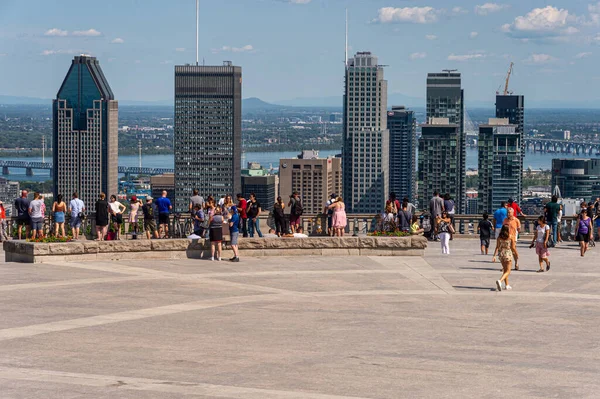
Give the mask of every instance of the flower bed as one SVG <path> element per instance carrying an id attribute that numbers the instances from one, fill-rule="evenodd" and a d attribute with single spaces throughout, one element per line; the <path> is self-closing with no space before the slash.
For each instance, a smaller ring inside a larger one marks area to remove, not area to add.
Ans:
<path id="1" fill-rule="evenodd" d="M 32 239 L 28 239 L 27 242 L 38 243 L 65 243 L 73 241 L 73 237 L 71 236 L 64 237 L 48 236 L 44 236 L 46 237 Z"/>
<path id="2" fill-rule="evenodd" d="M 376 231 L 368 234 L 369 236 L 380 237 L 409 237 L 412 235 L 408 232 L 398 231 Z"/>

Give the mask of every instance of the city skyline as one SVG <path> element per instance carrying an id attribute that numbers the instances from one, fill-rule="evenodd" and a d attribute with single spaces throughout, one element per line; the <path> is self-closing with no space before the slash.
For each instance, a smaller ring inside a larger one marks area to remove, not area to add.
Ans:
<path id="1" fill-rule="evenodd" d="M 224 5 L 201 2 L 200 52 L 207 64 L 220 64 L 224 59 L 245 66 L 245 94 L 272 102 L 295 98 L 338 96 L 343 81 L 338 74 L 343 62 L 344 8 L 349 10 L 351 52 L 369 50 L 386 59 L 386 75 L 390 85 L 390 91 L 423 100 L 424 84 L 418 77 L 425 70 L 460 68 L 470 101 L 493 101 L 494 92 L 502 83 L 509 61 L 515 61 L 516 67 L 511 85 L 527 96 L 530 104 L 546 100 L 579 102 L 595 100 L 600 84 L 595 71 L 597 28 L 600 23 L 600 5 L 585 1 L 578 5 L 559 0 L 550 5 L 536 0 L 523 5 L 512 0 L 499 3 L 459 1 L 450 4 L 437 0 L 422 4 L 348 0 L 333 3 L 325 0 L 255 0 L 249 8 L 247 0 L 230 0 Z M 128 100 L 169 101 L 172 97 L 172 65 L 194 62 L 195 32 L 194 1 L 180 1 L 169 7 L 158 1 L 109 1 L 97 5 L 66 1 L 61 13 L 42 1 L 12 2 L 0 6 L 2 25 L 0 29 L 0 69 L 16 78 L 1 84 L 0 95 L 53 98 L 52 85 L 73 55 L 86 52 L 105 60 L 105 72 L 113 84 L 116 96 Z M 399 39 L 405 37 L 403 52 L 392 51 Z M 224 20 L 231 24 L 231 29 L 219 29 Z M 29 12 L 33 7 L 40 12 L 33 15 Z"/>

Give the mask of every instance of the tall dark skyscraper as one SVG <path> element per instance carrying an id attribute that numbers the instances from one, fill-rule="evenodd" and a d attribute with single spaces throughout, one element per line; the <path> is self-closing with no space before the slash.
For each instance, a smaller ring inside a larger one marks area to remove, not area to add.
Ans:
<path id="1" fill-rule="evenodd" d="M 464 213 L 466 204 L 466 140 L 464 128 L 464 92 L 461 86 L 461 74 L 454 71 L 444 71 L 440 73 L 429 73 L 427 78 L 426 110 L 428 123 L 431 118 L 448 118 L 449 125 L 458 125 L 458 133 L 456 155 L 456 193 L 454 199 L 457 206 L 457 213 Z M 429 159 L 425 162 L 441 162 L 437 159 Z M 429 198 L 420 198 L 420 202 L 429 201 Z"/>
<path id="2" fill-rule="evenodd" d="M 413 111 L 407 109 L 403 106 L 393 106 L 391 112 L 388 112 L 388 126 L 390 139 L 389 152 L 389 191 L 395 193 L 398 198 L 408 197 L 412 201 L 416 198 L 416 182 L 417 150 L 418 144 L 416 136 L 416 120 Z"/>
<path id="3" fill-rule="evenodd" d="M 383 66 L 379 65 L 377 57 L 368 52 L 359 52 L 352 58 L 348 60 L 346 71 L 346 85 L 344 99 L 343 166 L 343 181 L 344 199 L 348 212 L 361 213 L 377 213 L 383 209 L 389 192 L 389 132 L 387 128 L 387 82 L 384 78 Z"/>
<path id="4" fill-rule="evenodd" d="M 600 196 L 600 159 L 562 159 L 558 158 L 552 160 L 552 188 L 558 186 L 563 198 L 571 198 L 575 199 L 580 198 L 586 201 L 593 201 Z"/>
<path id="5" fill-rule="evenodd" d="M 519 136 L 519 140 L 521 144 L 521 155 L 520 170 L 523 171 L 524 159 L 526 151 L 524 137 L 524 95 L 515 95 L 509 94 L 505 95 L 499 94 L 496 97 L 496 118 L 508 118 L 509 124 L 514 125 Z M 520 201 L 522 200 L 522 185 L 521 183 L 517 196 L 515 196 L 515 200 Z"/>
<path id="6" fill-rule="evenodd" d="M 206 66 L 188 65 L 175 67 L 175 114 L 174 137 L 175 163 L 175 209 L 180 212 L 187 211 L 190 197 L 194 189 L 198 189 L 203 196 L 212 195 L 217 197 L 224 194 L 235 195 L 241 191 L 241 118 L 242 68 L 225 61 L 224 66 Z"/>
<path id="7" fill-rule="evenodd" d="M 75 57 L 53 103 L 53 150 L 54 194 L 62 194 L 67 199 L 76 191 L 90 210 L 101 191 L 109 195 L 118 193 L 118 104 L 96 58 L 90 56 L 82 55 Z"/>

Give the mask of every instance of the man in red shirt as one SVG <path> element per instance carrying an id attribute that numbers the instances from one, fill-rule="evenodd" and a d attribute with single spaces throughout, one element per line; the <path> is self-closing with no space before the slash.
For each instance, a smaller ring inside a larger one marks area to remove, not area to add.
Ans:
<path id="1" fill-rule="evenodd" d="M 526 216 L 522 211 L 519 205 L 511 198 L 508 201 L 508 207 L 513 209 L 514 211 L 514 216 L 516 217 L 521 216 L 525 217 Z"/>
<path id="2" fill-rule="evenodd" d="M 238 203 L 237 208 L 240 214 L 240 228 L 242 231 L 243 237 L 248 237 L 248 227 L 247 223 L 248 219 L 247 212 L 247 201 L 240 192 L 239 194 L 237 194 Z"/>

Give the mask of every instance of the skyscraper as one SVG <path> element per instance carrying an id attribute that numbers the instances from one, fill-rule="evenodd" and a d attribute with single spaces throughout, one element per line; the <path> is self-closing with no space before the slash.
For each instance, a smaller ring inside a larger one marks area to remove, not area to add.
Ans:
<path id="1" fill-rule="evenodd" d="M 515 130 L 519 135 L 519 139 L 522 147 L 521 152 L 522 158 L 520 164 L 520 170 L 523 171 L 523 163 L 526 151 L 524 137 L 524 95 L 519 95 L 505 94 L 507 95 L 497 94 L 496 97 L 496 118 L 508 118 L 508 123 L 515 126 Z M 517 201 L 522 201 L 522 185 L 520 185 L 518 194 L 513 198 Z"/>
<path id="2" fill-rule="evenodd" d="M 96 58 L 85 55 L 75 57 L 53 103 L 53 151 L 54 195 L 61 194 L 67 199 L 76 191 L 89 209 L 102 191 L 109 195 L 118 193 L 118 104 Z"/>
<path id="3" fill-rule="evenodd" d="M 398 198 L 408 197 L 412 202 L 416 196 L 416 180 L 417 150 L 418 144 L 416 136 L 416 120 L 413 111 L 408 110 L 403 106 L 393 106 L 387 117 L 389 132 L 389 191 L 395 193 Z"/>
<path id="4" fill-rule="evenodd" d="M 242 67 L 233 66 L 230 62 L 224 62 L 223 66 L 208 66 L 188 65 L 175 67 L 175 114 L 174 137 L 175 163 L 175 209 L 180 212 L 187 210 L 189 199 L 194 189 L 198 189 L 202 196 L 212 195 L 217 197 L 224 194 L 236 195 L 241 189 L 241 117 Z"/>
<path id="5" fill-rule="evenodd" d="M 426 112 L 427 122 L 432 118 L 448 118 L 449 125 L 457 125 L 458 129 L 458 136 L 456 146 L 456 180 L 454 183 L 456 186 L 454 199 L 457 206 L 457 213 L 464 213 L 465 209 L 466 177 L 466 139 L 464 129 L 464 92 L 461 86 L 461 74 L 453 70 L 446 70 L 440 73 L 429 73 L 427 77 Z M 428 162 L 436 163 L 438 160 L 429 158 Z M 421 201 L 428 201 L 430 198 L 420 198 Z M 438 188 L 441 192 L 446 190 Z"/>
<path id="6" fill-rule="evenodd" d="M 581 198 L 587 201 L 592 201 L 596 198 L 600 197 L 600 159 L 552 159 L 552 188 L 558 186 L 563 198 L 572 198 L 574 199 Z"/>
<path id="7" fill-rule="evenodd" d="M 419 142 L 418 190 L 420 203 L 425 208 L 437 190 L 441 195 L 449 193 L 457 205 L 460 195 L 460 188 L 457 184 L 459 171 L 459 155 L 460 129 L 459 125 L 449 123 L 448 118 L 431 118 L 427 124 L 422 125 L 422 136 Z"/>
<path id="8" fill-rule="evenodd" d="M 348 212 L 361 213 L 375 213 L 382 210 L 389 192 L 389 132 L 387 128 L 387 82 L 384 78 L 384 71 L 377 58 L 369 52 L 359 52 L 347 61 L 345 81 L 344 110 L 343 155 L 343 180 L 344 198 Z"/>
<path id="9" fill-rule="evenodd" d="M 508 118 L 490 118 L 488 125 L 479 125 L 478 156 L 478 167 L 479 181 L 478 195 L 479 201 L 478 205 L 480 213 L 486 212 L 490 213 L 499 208 L 502 201 L 506 201 L 511 198 L 516 200 L 521 192 L 522 182 L 522 148 L 520 134 L 516 130 L 517 126 L 509 124 Z"/>

